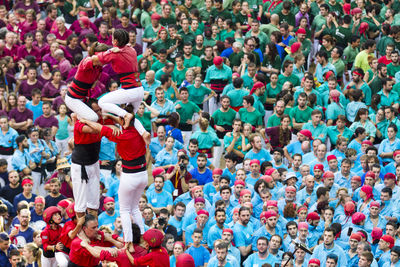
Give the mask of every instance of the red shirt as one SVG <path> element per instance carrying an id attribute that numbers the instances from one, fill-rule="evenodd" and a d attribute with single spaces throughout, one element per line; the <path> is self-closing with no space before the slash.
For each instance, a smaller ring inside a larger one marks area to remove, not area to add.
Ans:
<path id="1" fill-rule="evenodd" d="M 68 236 L 68 234 L 69 232 L 74 230 L 77 224 L 76 223 L 72 221 L 69 221 L 65 223 L 60 236 L 60 240 L 63 245 L 69 249 L 71 248 L 72 239 Z"/>
<path id="2" fill-rule="evenodd" d="M 84 124 L 79 121 L 78 120 L 75 124 L 74 129 L 74 143 L 77 144 L 89 144 L 101 142 L 101 136 L 98 134 L 83 133 L 82 130 L 85 125 L 86 127 L 86 124 Z"/>
<path id="3" fill-rule="evenodd" d="M 146 265 L 152 267 L 169 267 L 170 265 L 168 253 L 165 248 L 159 248 L 157 249 L 152 249 L 150 253 L 144 256 L 138 258 L 134 260 L 135 265 Z"/>
<path id="4" fill-rule="evenodd" d="M 135 159 L 145 155 L 146 151 L 146 145 L 143 139 L 139 134 L 135 127 L 131 126 L 123 130 L 119 136 L 112 136 L 112 129 L 106 126 L 103 126 L 101 132 L 101 136 L 105 136 L 111 141 L 116 142 L 117 146 L 117 150 L 122 159 L 127 161 Z"/>
<path id="5" fill-rule="evenodd" d="M 386 56 L 383 56 L 378 59 L 378 63 L 383 63 L 387 65 L 391 63 L 392 61 L 391 59 L 387 59 Z"/>
<path id="6" fill-rule="evenodd" d="M 81 241 L 82 241 L 79 237 L 75 237 L 72 242 L 71 245 L 69 257 L 70 257 L 70 261 L 80 266 L 91 267 L 97 266 L 99 264 L 100 260 L 92 256 L 86 249 L 81 246 Z M 109 242 L 104 241 L 104 233 L 100 231 L 99 232 L 100 236 L 101 234 L 101 240 L 96 239 L 90 242 L 89 245 L 94 246 L 108 247 L 112 247 L 113 245 Z"/>
<path id="7" fill-rule="evenodd" d="M 131 266 L 131 264 L 126 254 L 126 250 L 118 250 L 118 254 L 117 257 L 113 257 L 110 252 L 102 250 L 100 254 L 100 260 L 102 261 L 106 261 L 115 262 L 120 266 Z M 134 245 L 134 250 L 136 251 L 132 254 L 131 252 L 132 257 L 135 259 L 146 255 L 147 254 L 147 250 L 146 250 L 140 246 L 136 245 Z M 143 266 L 147 266 L 145 265 L 140 265 Z"/>
<path id="8" fill-rule="evenodd" d="M 132 88 L 136 87 L 141 86 L 138 70 L 137 53 L 132 47 L 128 46 L 124 46 L 123 48 L 120 48 L 120 51 L 115 53 L 110 50 L 102 52 L 96 54 L 103 65 L 106 64 L 111 63 L 113 69 L 119 76 L 122 88 Z"/>
<path id="9" fill-rule="evenodd" d="M 57 229 L 55 230 L 50 227 L 50 225 L 47 225 L 41 233 L 42 242 L 44 251 L 45 251 L 49 250 L 46 248 L 50 245 L 51 246 L 55 245 L 60 241 L 59 239 L 61 234 L 62 228 L 58 225 L 57 224 Z"/>
<path id="10" fill-rule="evenodd" d="M 82 98 L 86 97 L 94 82 L 100 77 L 102 70 L 102 66 L 93 66 L 93 62 L 88 58 L 83 59 L 78 66 L 78 68 L 73 80 L 68 90 L 69 95 L 75 98 Z"/>

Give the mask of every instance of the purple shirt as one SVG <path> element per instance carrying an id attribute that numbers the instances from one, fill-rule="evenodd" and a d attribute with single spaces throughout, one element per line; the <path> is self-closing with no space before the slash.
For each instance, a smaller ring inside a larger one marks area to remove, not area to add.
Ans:
<path id="1" fill-rule="evenodd" d="M 14 7 L 14 10 L 16 10 L 20 8 L 26 11 L 29 9 L 33 9 L 36 13 L 37 14 L 41 13 L 40 12 L 40 9 L 38 3 L 37 5 L 36 1 L 31 1 L 31 4 L 27 6 L 25 5 L 25 1 L 17 1 L 17 2 Z"/>
<path id="2" fill-rule="evenodd" d="M 119 29 L 123 29 L 127 31 L 127 32 L 134 31 L 136 34 L 136 27 L 132 24 L 130 22 L 126 28 L 124 27 L 123 26 L 121 22 L 120 24 L 119 24 L 114 28 Z"/>
<path id="3" fill-rule="evenodd" d="M 36 47 L 34 46 L 32 47 L 30 52 L 29 53 L 25 45 L 23 45 L 18 48 L 17 56 L 18 55 L 19 60 L 23 59 L 27 56 L 30 55 L 35 57 L 37 62 L 41 62 L 41 57 L 40 50 Z"/>
<path id="4" fill-rule="evenodd" d="M 141 45 L 137 43 L 136 43 L 134 47 L 135 51 L 136 49 L 137 55 L 141 55 L 143 51 L 143 49 L 142 45 Z"/>
<path id="5" fill-rule="evenodd" d="M 52 105 L 52 110 L 57 111 L 58 111 L 58 109 L 61 104 L 65 104 L 65 103 L 62 97 L 60 96 L 59 96 L 55 98 Z"/>
<path id="6" fill-rule="evenodd" d="M 71 25 L 69 29 L 75 33 L 75 34 L 79 36 L 81 33 L 83 29 L 82 28 L 80 25 L 79 20 L 75 20 Z M 94 23 L 90 22 L 90 28 L 94 31 L 92 32 L 96 33 L 98 32 L 98 28 L 97 27 Z"/>
<path id="7" fill-rule="evenodd" d="M 19 91 L 19 94 L 24 96 L 30 100 L 31 100 L 32 96 L 32 90 L 36 88 L 41 89 L 43 88 L 43 85 L 38 79 L 35 84 L 28 84 L 28 81 L 26 80 L 24 80 L 21 84 Z"/>
<path id="8" fill-rule="evenodd" d="M 23 112 L 19 112 L 17 108 L 17 107 L 13 109 L 9 112 L 9 120 L 14 119 L 16 123 L 27 121 L 28 119 L 32 119 L 33 121 L 33 112 L 30 110 L 26 108 L 25 109 Z"/>
<path id="9" fill-rule="evenodd" d="M 48 61 L 51 65 L 52 66 L 57 65 L 58 63 L 58 61 L 53 57 L 52 57 L 50 53 L 48 53 L 44 56 L 43 57 L 43 61 Z"/>
<path id="10" fill-rule="evenodd" d="M 68 46 L 66 46 L 66 49 L 71 56 L 73 60 L 77 54 L 81 54 L 82 56 L 82 49 L 79 45 L 74 49 L 72 49 Z"/>
<path id="11" fill-rule="evenodd" d="M 295 27 L 298 27 L 300 24 L 300 20 L 302 17 L 306 17 L 308 22 L 308 26 L 310 23 L 309 15 L 307 13 L 303 15 L 300 11 L 295 15 Z"/>
<path id="12" fill-rule="evenodd" d="M 53 98 L 57 97 L 59 95 L 61 86 L 65 85 L 66 84 L 62 81 L 61 81 L 58 88 L 55 87 L 51 82 L 47 82 L 44 86 L 42 92 L 42 97 Z"/>
<path id="13" fill-rule="evenodd" d="M 42 115 L 36 119 L 34 123 L 34 125 L 39 127 L 42 128 L 50 128 L 54 126 L 58 128 L 58 121 L 56 117 L 52 115 L 49 117 L 47 118 L 43 116 L 45 115 Z"/>

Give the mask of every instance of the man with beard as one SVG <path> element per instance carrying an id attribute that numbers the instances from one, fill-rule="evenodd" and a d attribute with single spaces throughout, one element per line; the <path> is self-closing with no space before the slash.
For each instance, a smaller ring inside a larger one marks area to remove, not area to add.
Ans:
<path id="1" fill-rule="evenodd" d="M 115 200 L 111 197 L 107 197 L 104 199 L 103 206 L 106 212 L 103 212 L 99 215 L 98 220 L 100 226 L 104 226 L 103 225 L 110 227 L 111 229 L 115 229 L 114 228 L 113 222 L 117 219 L 116 218 L 120 216 L 118 211 L 115 210 Z"/>
<path id="2" fill-rule="evenodd" d="M 257 251 L 250 255 L 243 264 L 244 267 L 258 266 L 262 266 L 264 263 L 268 263 L 272 266 L 274 266 L 277 262 L 279 265 L 279 260 L 275 257 L 272 255 L 268 253 L 268 242 L 269 244 L 267 237 L 263 236 L 259 236 L 256 241 Z"/>
<path id="3" fill-rule="evenodd" d="M 40 129 L 47 128 L 51 128 L 51 131 L 54 137 L 59 127 L 57 118 L 51 113 L 51 103 L 49 102 L 44 102 L 42 106 L 43 115 L 39 117 L 34 121 L 34 125 L 38 127 Z"/>
<path id="4" fill-rule="evenodd" d="M 383 87 L 382 83 L 384 78 L 387 78 L 388 69 L 387 68 L 388 66 L 384 63 L 378 63 L 377 70 L 377 75 L 370 81 L 369 85 L 371 89 L 371 94 L 373 95 L 379 92 Z"/>
<path id="5" fill-rule="evenodd" d="M 309 230 L 308 232 L 309 226 L 307 222 L 299 222 L 298 227 L 298 234 L 296 238 L 295 239 L 291 239 L 296 243 L 298 243 L 303 245 L 306 247 L 310 247 L 309 240 L 308 235 L 309 237 Z M 292 242 L 289 246 L 288 251 L 294 253 L 294 252 L 296 248 L 294 243 Z"/>
<path id="6" fill-rule="evenodd" d="M 215 124 L 214 128 L 218 137 L 218 138 L 223 139 L 227 132 L 234 130 L 232 126 L 236 117 L 236 112 L 231 108 L 230 107 L 230 99 L 227 95 L 223 95 L 220 100 L 221 104 L 221 107 L 215 111 L 212 115 L 212 117 L 214 120 L 214 124 Z"/>
<path id="7" fill-rule="evenodd" d="M 59 202 L 64 199 L 66 199 L 66 197 L 61 194 L 60 191 L 61 186 L 60 181 L 56 178 L 52 178 L 54 179 L 50 180 L 50 191 L 49 195 L 45 197 L 46 208 L 50 207 L 51 206 L 57 206 L 58 202 Z"/>
<path id="8" fill-rule="evenodd" d="M 189 158 L 189 163 L 191 167 L 189 169 L 197 168 L 197 158 L 200 153 L 198 151 L 198 140 L 196 139 L 190 139 L 189 144 L 188 150 L 189 152 L 188 156 Z M 207 161 L 206 166 L 212 169 L 214 169 L 214 168 L 211 164 L 211 163 L 207 158 Z"/>
<path id="9" fill-rule="evenodd" d="M 172 211 L 172 207 L 173 203 L 171 194 L 165 190 L 163 190 L 164 182 L 164 177 L 160 175 L 157 175 L 154 179 L 155 190 L 154 191 L 146 192 L 146 196 L 147 196 L 149 202 L 148 205 L 152 207 L 153 211 L 157 214 L 159 213 L 162 208 L 166 208 L 170 211 Z"/>
<path id="10" fill-rule="evenodd" d="M 209 262 L 207 266 L 213 267 L 220 266 L 232 267 L 236 267 L 240 266 L 239 263 L 241 261 L 237 261 L 237 259 L 233 257 L 229 257 L 232 255 L 227 253 L 229 253 L 228 249 L 233 247 L 227 242 L 222 242 L 224 241 L 217 243 L 215 247 L 215 251 L 216 257 L 212 257 Z"/>
<path id="11" fill-rule="evenodd" d="M 290 46 L 294 43 L 298 42 L 301 43 L 302 50 L 302 54 L 307 58 L 311 50 L 312 43 L 311 42 L 307 37 L 306 39 L 306 30 L 302 28 L 298 28 L 298 29 L 296 32 L 296 37 L 290 40 L 289 43 Z M 304 9 L 304 7 L 303 3 L 300 8 L 300 12 L 303 7 Z M 307 12 L 305 16 L 308 16 Z M 301 12 L 297 13 L 300 14 L 300 13 Z"/>
<path id="12" fill-rule="evenodd" d="M 113 225 L 114 229 L 113 234 L 116 235 L 120 236 L 121 237 L 123 236 L 123 232 L 122 223 L 121 217 L 117 217 L 114 222 Z"/>
<path id="13" fill-rule="evenodd" d="M 190 42 L 186 43 L 184 43 L 183 51 L 184 53 L 184 66 L 187 68 L 193 68 L 193 69 L 196 74 L 201 72 L 201 61 L 199 57 L 197 56 L 192 54 L 192 48 L 193 44 Z"/>
<path id="14" fill-rule="evenodd" d="M 186 246 L 190 245 L 193 243 L 192 234 L 193 234 L 195 229 L 199 229 L 202 230 L 203 236 L 201 242 L 201 244 L 207 248 L 207 240 L 209 230 L 209 226 L 208 222 L 209 218 L 209 213 L 205 210 L 202 209 L 197 212 L 196 222 L 190 225 L 184 229 L 183 239 L 185 243 Z"/>
<path id="15" fill-rule="evenodd" d="M 399 53 L 398 51 L 395 51 L 391 52 L 391 59 L 392 61 L 387 67 L 388 76 L 392 78 L 394 78 L 396 73 L 399 71 L 400 71 L 399 57 Z"/>
<path id="16" fill-rule="evenodd" d="M 330 171 L 326 171 L 323 175 L 322 178 L 323 186 L 328 189 L 329 193 L 329 197 L 330 199 L 334 199 L 339 188 L 339 186 L 338 185 L 334 183 L 334 173 Z"/>
<path id="17" fill-rule="evenodd" d="M 295 187 L 293 186 L 287 186 L 285 189 L 284 198 L 278 200 L 278 209 L 280 214 L 283 215 L 283 211 L 285 206 L 289 204 L 293 204 L 296 200 L 296 193 L 297 191 Z"/>
<path id="18" fill-rule="evenodd" d="M 232 153 L 237 157 L 243 159 L 244 156 L 243 151 L 244 148 L 242 148 L 243 143 L 243 139 L 244 137 L 242 132 L 241 131 L 242 125 L 242 121 L 239 119 L 234 119 L 232 123 L 233 127 L 233 131 L 224 134 L 223 141 L 225 148 L 226 153 Z"/>
<path id="19" fill-rule="evenodd" d="M 250 136 L 250 143 L 252 147 L 252 149 L 247 152 L 244 159 L 258 159 L 261 164 L 266 161 L 271 161 L 271 157 L 270 153 L 266 149 L 262 147 L 262 138 L 260 134 L 254 134 Z"/>
<path id="20" fill-rule="evenodd" d="M 365 73 L 363 69 L 359 68 L 355 68 L 352 72 L 352 80 L 345 86 L 344 95 L 347 95 L 348 91 L 352 89 L 361 89 L 364 95 L 364 101 L 367 106 L 371 105 L 371 89 L 369 85 L 363 80 L 364 76 Z"/>
<path id="21" fill-rule="evenodd" d="M 233 228 L 234 236 L 234 242 L 236 246 L 240 251 L 241 253 L 242 259 L 247 257 L 252 251 L 252 236 L 254 232 L 253 226 L 250 222 L 249 223 L 251 214 L 250 213 L 250 209 L 246 207 L 241 207 L 239 210 L 239 219 L 236 223 Z"/>
<path id="22" fill-rule="evenodd" d="M 207 241 L 209 249 L 213 249 L 213 245 L 214 243 L 217 239 L 221 239 L 223 233 L 223 229 L 227 226 L 225 226 L 226 217 L 226 213 L 224 209 L 219 209 L 215 210 L 215 218 L 216 224 L 211 227 L 208 233 Z"/>
<path id="23" fill-rule="evenodd" d="M 329 171 L 334 172 L 332 173 L 337 173 L 339 171 L 338 162 L 338 161 L 335 155 L 331 155 L 327 156 L 327 162 L 329 167 Z"/>
<path id="24" fill-rule="evenodd" d="M 241 259 L 240 250 L 236 247 L 233 245 L 233 241 L 234 237 L 233 230 L 228 228 L 225 228 L 222 232 L 222 240 L 225 241 L 228 245 L 228 257 L 231 256 L 235 258 L 240 265 Z M 214 248 L 215 249 L 216 245 Z"/>
<path id="25" fill-rule="evenodd" d="M 283 73 L 278 75 L 278 85 L 283 86 L 284 83 L 288 81 L 290 82 L 296 87 L 300 85 L 300 80 L 297 75 L 293 74 L 293 61 L 289 60 L 288 60 L 284 62 L 283 67 Z"/>
<path id="26" fill-rule="evenodd" d="M 398 101 L 399 97 L 398 93 L 393 90 L 393 86 L 395 81 L 391 78 L 386 78 L 382 79 L 382 90 L 377 93 L 377 94 L 381 96 L 380 105 L 383 106 L 391 106 L 395 109 L 397 110 L 399 109 L 399 105 Z"/>
<path id="27" fill-rule="evenodd" d="M 325 229 L 323 236 L 323 243 L 319 245 L 315 248 L 311 257 L 314 258 L 320 259 L 321 263 L 321 266 L 325 266 L 326 258 L 327 260 L 327 255 L 332 253 L 339 257 L 338 258 L 339 266 L 346 266 L 347 264 L 347 258 L 345 253 L 341 247 L 334 243 L 335 234 L 334 233 L 334 229 L 333 229 L 329 227 Z"/>
<path id="28" fill-rule="evenodd" d="M 361 235 L 360 235 L 357 233 L 353 233 L 350 235 L 349 242 L 349 248 L 346 252 L 348 256 L 348 258 L 347 256 L 349 266 L 353 266 L 355 265 L 357 260 L 358 260 L 357 253 L 357 247 L 359 243 L 361 240 Z"/>
<path id="29" fill-rule="evenodd" d="M 11 162 L 13 169 L 19 172 L 21 172 L 25 175 L 30 175 L 32 171 L 32 170 L 36 168 L 36 164 L 34 163 L 32 158 L 28 152 L 28 150 L 29 146 L 27 137 L 24 135 L 20 135 L 15 140 L 18 148 L 15 151 L 12 157 Z"/>
<path id="30" fill-rule="evenodd" d="M 252 246 L 252 250 L 254 251 L 258 251 L 258 241 L 261 236 L 266 237 L 270 239 L 275 235 L 279 235 L 283 236 L 283 234 L 281 230 L 277 225 L 278 214 L 273 210 L 269 210 L 267 211 L 262 213 L 261 216 L 261 220 L 265 219 L 265 223 L 264 227 L 259 228 L 253 235 L 251 239 Z"/>
<path id="31" fill-rule="evenodd" d="M 21 134 L 27 131 L 30 126 L 32 126 L 33 122 L 33 112 L 30 110 L 26 108 L 26 104 L 27 100 L 25 96 L 19 96 L 17 102 L 17 107 L 13 109 L 9 112 L 10 126 L 11 127 Z"/>
<path id="32" fill-rule="evenodd" d="M 209 182 L 212 182 L 212 171 L 208 168 L 206 167 L 207 161 L 207 156 L 204 154 L 202 153 L 197 156 L 197 168 L 194 169 L 190 171 L 190 173 L 192 176 L 192 178 L 196 179 L 199 181 L 199 185 L 204 185 Z"/>
<path id="33" fill-rule="evenodd" d="M 323 142 L 325 142 L 327 134 L 327 127 L 324 121 L 321 125 L 322 117 L 322 113 L 320 110 L 316 109 L 312 111 L 311 116 L 311 122 L 305 123 L 302 128 L 303 129 L 309 130 L 312 134 L 313 139 L 319 139 Z"/>
<path id="34" fill-rule="evenodd" d="M 30 218 L 31 212 L 27 209 L 21 209 L 17 217 L 20 223 L 18 227 L 17 224 L 11 231 L 9 236 L 11 240 L 15 240 L 12 242 L 18 246 L 16 247 L 22 248 L 27 244 L 31 242 L 33 242 L 33 236 L 34 230 L 30 225 L 29 221 L 30 223 L 31 216 Z"/>
<path id="35" fill-rule="evenodd" d="M 278 126 L 281 124 L 281 117 L 283 116 L 285 109 L 285 103 L 283 100 L 279 100 L 278 102 L 277 100 L 275 107 L 274 112 L 268 119 L 267 124 L 267 128 Z"/>
<path id="36" fill-rule="evenodd" d="M 21 187 L 19 176 L 17 171 L 9 171 L 8 176 L 9 184 L 1 188 L 0 193 L 0 197 L 1 197 L 12 203 L 16 195 L 22 193 L 22 185 Z"/>
<path id="37" fill-rule="evenodd" d="M 307 123 L 311 118 L 311 114 L 313 110 L 313 109 L 308 106 L 307 103 L 308 97 L 306 93 L 305 92 L 301 92 L 298 97 L 297 100 L 298 105 L 295 107 L 291 109 L 290 114 L 292 120 L 293 128 L 298 131 L 300 131 L 305 123 Z"/>

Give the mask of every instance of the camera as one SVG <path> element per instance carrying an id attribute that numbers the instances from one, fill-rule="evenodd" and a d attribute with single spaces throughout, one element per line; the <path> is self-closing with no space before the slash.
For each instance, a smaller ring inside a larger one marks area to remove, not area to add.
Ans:
<path id="1" fill-rule="evenodd" d="M 62 168 L 62 173 L 67 174 L 70 172 L 70 168 L 64 168 L 63 170 Z"/>
<path id="2" fill-rule="evenodd" d="M 158 224 L 161 226 L 166 224 L 166 219 L 163 217 L 159 217 L 158 220 Z"/>
<path id="3" fill-rule="evenodd" d="M 186 165 L 184 163 L 180 163 L 179 166 L 180 170 L 182 171 L 186 169 Z"/>

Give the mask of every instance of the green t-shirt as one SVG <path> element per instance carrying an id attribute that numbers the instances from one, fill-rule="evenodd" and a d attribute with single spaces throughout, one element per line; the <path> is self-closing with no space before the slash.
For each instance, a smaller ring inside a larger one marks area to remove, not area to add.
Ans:
<path id="1" fill-rule="evenodd" d="M 143 116 L 139 116 L 139 114 L 136 114 L 135 117 L 136 118 L 141 122 L 143 126 L 146 130 L 146 131 L 151 132 L 152 127 L 151 120 L 151 112 L 144 112 Z"/>
<path id="2" fill-rule="evenodd" d="M 291 82 L 293 85 L 295 87 L 300 85 L 300 80 L 297 76 L 293 74 L 287 77 L 282 74 L 281 73 L 278 77 L 278 83 L 281 87 L 287 81 Z"/>
<path id="3" fill-rule="evenodd" d="M 290 117 L 295 119 L 296 123 L 307 123 L 310 119 L 311 121 L 311 113 L 314 110 L 307 106 L 305 110 L 300 110 L 298 106 L 292 108 L 289 115 L 290 115 Z"/>
<path id="4" fill-rule="evenodd" d="M 189 96 L 189 100 L 196 104 L 202 104 L 205 96 L 211 93 L 211 89 L 207 88 L 206 86 L 202 85 L 198 88 L 197 89 L 194 85 L 190 85 L 189 87 L 188 85 Z"/>
<path id="5" fill-rule="evenodd" d="M 387 72 L 388 76 L 395 77 L 395 75 L 399 70 L 400 72 L 400 64 L 396 65 L 398 66 L 393 65 L 393 63 L 389 63 L 391 64 L 387 65 Z"/>
<path id="6" fill-rule="evenodd" d="M 342 47 L 347 47 L 348 43 L 350 43 L 351 42 L 352 30 L 351 28 L 345 28 L 341 26 L 337 28 L 336 27 L 335 36 L 335 37 L 337 41 L 337 45 L 341 46 Z"/>
<path id="7" fill-rule="evenodd" d="M 359 52 L 359 48 L 358 47 L 354 48 L 351 47 L 351 45 L 348 45 L 344 50 L 343 55 L 345 65 L 346 64 L 350 63 L 354 63 L 356 57 Z"/>
<path id="8" fill-rule="evenodd" d="M 255 110 L 251 112 L 248 112 L 246 108 L 241 108 L 239 111 L 239 115 L 241 120 L 245 123 L 248 123 L 255 127 L 263 124 L 262 121 L 262 116 L 257 109 L 253 109 Z"/>
<path id="9" fill-rule="evenodd" d="M 201 61 L 199 57 L 192 54 L 190 58 L 188 60 L 185 56 L 184 61 L 184 66 L 187 68 L 195 67 L 199 67 L 201 68 L 202 64 L 201 66 Z"/>
<path id="10" fill-rule="evenodd" d="M 180 104 L 181 108 L 176 108 L 177 112 L 181 115 L 180 116 L 181 123 L 185 123 L 188 121 L 186 120 L 191 120 L 194 114 L 199 112 L 200 110 L 200 108 L 194 102 L 190 101 L 189 101 L 186 103 L 182 103 L 182 101 L 178 101 L 175 106 L 179 104 Z"/>
<path id="11" fill-rule="evenodd" d="M 268 83 L 266 87 L 265 94 L 266 98 L 274 98 L 281 92 L 282 88 L 283 87 L 279 85 L 278 83 L 274 89 L 271 85 L 271 83 Z"/>
<path id="12" fill-rule="evenodd" d="M 162 49 L 166 49 L 167 50 L 171 48 L 171 47 L 175 45 L 176 41 L 171 40 L 173 39 L 168 38 L 164 41 L 163 41 L 160 39 L 154 42 L 153 45 L 154 46 L 157 48 L 157 52 L 158 52 Z"/>
<path id="13" fill-rule="evenodd" d="M 186 33 L 185 34 L 183 30 L 179 30 L 181 31 L 178 31 L 178 34 L 182 37 L 183 41 L 183 43 L 185 43 L 189 42 L 193 44 L 194 46 L 195 42 L 195 34 L 191 31 L 190 30 Z"/>
<path id="14" fill-rule="evenodd" d="M 281 124 L 281 118 L 276 115 L 277 114 L 272 114 L 268 119 L 267 124 L 267 128 L 278 126 Z"/>
<path id="15" fill-rule="evenodd" d="M 230 125 L 230 127 L 233 123 L 233 121 L 236 117 L 236 111 L 231 108 L 229 108 L 227 112 L 223 112 L 219 109 L 216 110 L 212 115 L 215 125 L 223 126 L 224 125 Z"/>
<path id="16" fill-rule="evenodd" d="M 175 66 L 172 77 L 173 81 L 177 83 L 178 87 L 180 86 L 185 79 L 185 75 L 187 71 L 187 69 L 186 67 L 181 70 L 178 70 L 176 66 Z"/>

